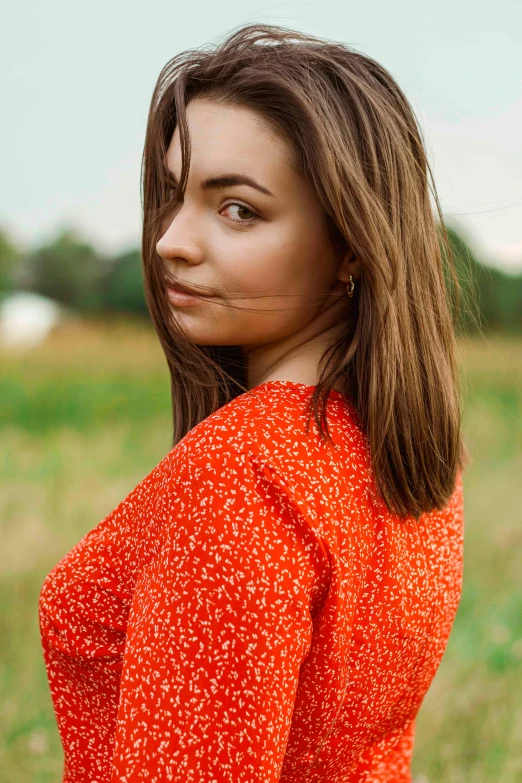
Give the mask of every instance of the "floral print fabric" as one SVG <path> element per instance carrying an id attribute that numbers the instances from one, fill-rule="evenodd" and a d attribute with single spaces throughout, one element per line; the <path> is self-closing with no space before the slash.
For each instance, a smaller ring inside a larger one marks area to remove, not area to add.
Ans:
<path id="1" fill-rule="evenodd" d="M 409 521 L 393 517 L 375 493 L 367 443 L 355 411 L 339 391 L 332 392 L 327 405 L 329 430 L 335 446 L 320 440 L 313 420 L 306 431 L 306 406 L 314 387 L 287 381 L 269 381 L 235 398 L 194 427 L 95 529 L 91 530 L 48 574 L 40 592 L 39 615 L 44 658 L 64 756 L 63 783 L 364 783 L 405 783 L 411 780 L 415 717 L 443 656 L 461 594 L 463 541 L 463 501 L 460 475 L 448 507 Z"/>

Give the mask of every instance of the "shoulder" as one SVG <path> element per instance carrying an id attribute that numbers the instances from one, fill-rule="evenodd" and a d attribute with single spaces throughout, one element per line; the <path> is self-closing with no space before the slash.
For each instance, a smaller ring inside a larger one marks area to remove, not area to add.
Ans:
<path id="1" fill-rule="evenodd" d="M 248 486 L 253 493 L 265 496 L 270 485 L 274 491 L 305 512 L 320 517 L 320 509 L 333 505 L 340 484 L 352 487 L 370 482 L 370 463 L 366 440 L 342 395 L 333 396 L 327 401 L 328 427 L 333 442 L 320 437 L 313 414 L 307 422 L 311 388 L 300 385 L 287 387 L 267 385 L 259 387 L 235 398 L 195 426 L 168 454 L 171 478 L 176 486 L 175 495 L 181 490 L 190 495 L 198 485 L 205 484 L 206 490 L 229 494 L 238 490 L 244 495 Z M 363 480 L 367 473 L 368 481 Z"/>
<path id="2" fill-rule="evenodd" d="M 195 426 L 170 452 L 171 459 L 202 464 L 223 460 L 228 454 L 248 453 L 270 461 L 282 471 L 293 462 L 313 461 L 314 455 L 321 459 L 330 448 L 320 436 L 313 414 L 308 422 L 309 404 L 313 388 L 299 384 L 291 385 L 265 384 L 240 395 L 224 405 Z M 363 447 L 361 431 L 353 415 L 353 408 L 337 393 L 327 401 L 328 428 L 341 450 L 347 445 L 352 448 Z"/>
<path id="3" fill-rule="evenodd" d="M 258 436 L 258 420 L 251 392 L 238 396 L 215 411 L 197 424 L 173 447 L 167 456 L 169 462 L 178 469 L 187 466 L 201 467 L 214 465 L 242 454 L 248 454 L 255 446 Z"/>

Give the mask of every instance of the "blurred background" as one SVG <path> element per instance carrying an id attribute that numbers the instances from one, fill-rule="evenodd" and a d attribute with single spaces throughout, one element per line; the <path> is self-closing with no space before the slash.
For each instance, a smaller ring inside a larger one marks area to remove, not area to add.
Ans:
<path id="1" fill-rule="evenodd" d="M 344 42 L 376 58 L 397 78 L 410 100 L 422 126 L 465 298 L 458 330 L 465 434 L 472 461 L 464 476 L 466 528 L 463 594 L 445 656 L 419 714 L 413 763 L 414 783 L 514 783 L 522 780 L 522 279 L 522 45 L 522 5 L 515 0 L 418 3 L 411 1 L 276 3 L 272 4 L 150 1 L 146 4 L 20 0 L 6 14 L 0 55 L 4 120 L 1 125 L 2 185 L 0 192 L 0 352 L 1 500 L 0 597 L 0 779 L 8 783 L 49 783 L 61 780 L 63 757 L 41 651 L 37 612 L 38 593 L 46 574 L 71 547 L 110 512 L 171 448 L 169 375 L 144 303 L 140 251 L 140 164 L 150 98 L 161 67 L 177 52 L 213 42 L 237 26 L 256 21 L 280 24 Z"/>

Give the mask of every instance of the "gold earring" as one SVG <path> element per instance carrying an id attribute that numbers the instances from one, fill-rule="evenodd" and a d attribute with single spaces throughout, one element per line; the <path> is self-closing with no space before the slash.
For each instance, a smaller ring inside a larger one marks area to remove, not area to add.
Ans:
<path id="1" fill-rule="evenodd" d="M 349 284 L 347 284 L 347 293 L 350 298 L 353 297 L 355 286 L 354 280 L 351 274 L 349 276 Z"/>

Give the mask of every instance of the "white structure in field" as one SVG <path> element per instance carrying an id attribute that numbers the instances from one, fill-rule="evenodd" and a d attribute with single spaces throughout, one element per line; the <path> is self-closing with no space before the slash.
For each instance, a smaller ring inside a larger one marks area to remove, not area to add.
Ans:
<path id="1" fill-rule="evenodd" d="M 0 301 L 0 348 L 30 348 L 42 342 L 53 328 L 57 324 L 70 317 L 70 310 L 52 299 L 35 293 L 23 291 L 17 291 L 8 295 Z"/>

